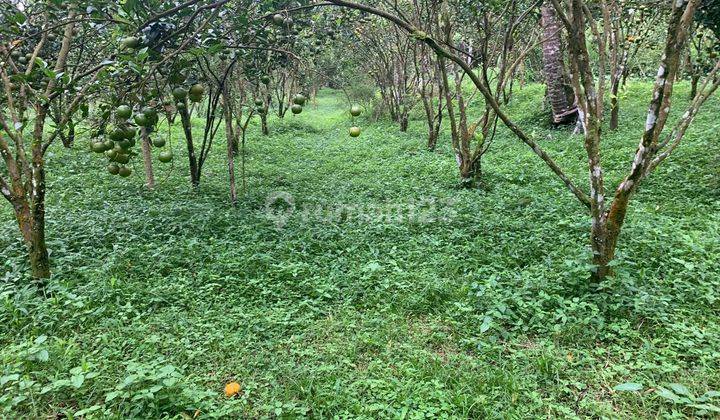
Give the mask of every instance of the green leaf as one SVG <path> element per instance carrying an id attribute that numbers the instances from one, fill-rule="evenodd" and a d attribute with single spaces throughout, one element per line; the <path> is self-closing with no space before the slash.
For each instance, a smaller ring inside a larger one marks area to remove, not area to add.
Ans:
<path id="1" fill-rule="evenodd" d="M 480 332 L 483 333 L 484 333 L 489 330 L 492 324 L 492 317 L 488 316 L 485 316 L 483 320 L 483 322 L 480 327 Z"/>
<path id="2" fill-rule="evenodd" d="M 36 353 L 34 356 L 35 359 L 42 362 L 45 362 L 49 360 L 49 355 L 48 351 L 43 349 Z"/>
<path id="3" fill-rule="evenodd" d="M 720 392 L 712 390 L 708 391 L 699 398 L 698 397 L 698 401 L 702 402 L 719 397 L 720 397 Z"/>
<path id="4" fill-rule="evenodd" d="M 680 397 L 671 391 L 667 389 L 660 387 L 656 392 L 658 395 L 666 399 L 670 400 L 674 402 L 678 402 L 680 399 Z"/>
<path id="5" fill-rule="evenodd" d="M 0 386 L 2 386 L 6 384 L 7 382 L 12 381 L 16 381 L 20 378 L 19 374 L 11 374 L 9 375 L 1 376 L 0 379 Z"/>
<path id="6" fill-rule="evenodd" d="M 121 391 L 113 391 L 107 394 L 106 395 L 105 402 L 110 402 L 121 394 Z"/>
<path id="7" fill-rule="evenodd" d="M 689 404 L 689 406 L 694 408 L 708 411 L 718 413 L 720 413 L 720 407 L 716 406 L 712 404 Z"/>
<path id="8" fill-rule="evenodd" d="M 675 394 L 685 396 L 691 396 L 689 389 L 685 386 L 681 384 L 677 383 L 670 383 L 669 386 L 674 392 Z"/>
<path id="9" fill-rule="evenodd" d="M 615 386 L 612 390 L 619 391 L 629 391 L 633 392 L 638 391 L 643 389 L 643 385 L 639 383 L 627 382 L 628 383 L 623 383 Z"/>
<path id="10" fill-rule="evenodd" d="M 75 375 L 71 377 L 71 382 L 72 384 L 76 389 L 81 387 L 84 382 L 84 375 L 80 374 L 79 375 Z"/>
<path id="11" fill-rule="evenodd" d="M 93 406 L 80 410 L 74 413 L 75 418 L 76 417 L 80 417 L 98 410 L 103 408 L 102 407 L 101 405 L 93 405 Z"/>

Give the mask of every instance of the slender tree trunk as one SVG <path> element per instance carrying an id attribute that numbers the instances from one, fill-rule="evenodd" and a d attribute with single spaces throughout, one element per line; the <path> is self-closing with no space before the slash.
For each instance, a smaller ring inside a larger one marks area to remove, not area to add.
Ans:
<path id="1" fill-rule="evenodd" d="M 691 86 L 690 99 L 693 99 L 697 95 L 698 85 L 700 79 L 700 75 L 695 72 L 694 71 L 691 77 Z"/>
<path id="2" fill-rule="evenodd" d="M 233 127 L 233 118 L 232 101 L 228 87 L 224 86 L 222 93 L 223 117 L 225 121 L 225 130 L 227 145 L 227 156 L 229 180 L 229 185 L 231 202 L 233 206 L 237 206 L 237 196 L 235 176 L 235 163 L 234 159 L 236 154 L 235 146 L 236 138 Z"/>
<path id="3" fill-rule="evenodd" d="M 267 113 L 265 112 L 260 114 L 261 122 L 261 128 L 262 134 L 266 136 L 269 135 L 269 130 L 267 120 Z"/>
<path id="4" fill-rule="evenodd" d="M 144 167 L 146 182 L 146 187 L 151 190 L 155 188 L 155 182 L 153 170 L 151 147 L 151 144 L 147 128 L 143 127 L 141 130 L 141 143 Z"/>
<path id="5" fill-rule="evenodd" d="M 619 80 L 613 80 L 611 87 L 611 110 L 610 125 L 609 129 L 613 131 L 617 129 L 619 124 L 619 100 L 617 96 L 619 91 Z"/>
<path id="6" fill-rule="evenodd" d="M 197 158 L 195 154 L 192 132 L 192 128 L 190 115 L 187 109 L 187 104 L 180 112 L 183 131 L 185 136 L 188 153 L 189 164 L 190 168 L 191 184 L 194 188 L 198 188 L 200 180 L 199 175 Z"/>
<path id="7" fill-rule="evenodd" d="M 409 123 L 409 119 L 406 111 L 404 111 L 401 115 L 399 123 L 400 123 L 400 131 L 403 132 L 407 132 Z"/>

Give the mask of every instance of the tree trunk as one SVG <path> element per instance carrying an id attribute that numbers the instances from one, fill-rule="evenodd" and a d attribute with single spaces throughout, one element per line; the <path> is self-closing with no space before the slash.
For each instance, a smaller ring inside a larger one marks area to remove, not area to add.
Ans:
<path id="1" fill-rule="evenodd" d="M 190 115 L 187 109 L 187 104 L 180 112 L 182 126 L 186 141 L 190 169 L 191 185 L 196 189 L 199 185 L 199 177 L 198 164 L 194 149 L 192 134 L 192 128 Z"/>
<path id="2" fill-rule="evenodd" d="M 691 77 L 691 90 L 689 98 L 692 100 L 693 99 L 694 99 L 697 94 L 699 79 L 700 81 L 700 75 L 695 72 L 694 72 Z"/>
<path id="3" fill-rule="evenodd" d="M 269 130 L 267 120 L 267 109 L 264 110 L 266 111 L 260 114 L 261 122 L 261 128 L 262 134 L 266 136 L 269 135 Z"/>
<path id="4" fill-rule="evenodd" d="M 229 178 L 229 185 L 231 202 L 233 206 L 237 206 L 237 197 L 235 175 L 235 164 L 234 159 L 236 155 L 236 145 L 235 147 L 236 137 L 233 128 L 233 118 L 232 101 L 228 87 L 224 86 L 222 94 L 223 117 L 225 121 L 225 130 L 227 145 L 227 158 Z"/>
<path id="5" fill-rule="evenodd" d="M 611 264 L 615 257 L 619 236 L 626 214 L 629 201 L 629 197 L 616 196 L 615 200 L 609 210 L 598 218 L 593 218 L 591 230 L 591 244 L 593 255 L 593 263 L 596 267 L 591 274 L 591 280 L 597 284 L 605 280 L 608 276 L 612 276 L 613 272 Z"/>
<path id="6" fill-rule="evenodd" d="M 38 203 L 34 205 L 24 199 L 20 199 L 20 201 L 13 203 L 17 222 L 23 238 L 28 254 L 31 267 L 32 277 L 40 279 L 50 278 L 50 271 L 49 256 L 45 241 L 45 219 L 44 204 Z"/>
<path id="7" fill-rule="evenodd" d="M 476 185 L 477 181 L 480 176 L 479 160 L 473 162 L 473 160 L 458 155 L 456 158 L 458 161 L 461 179 L 461 185 L 466 188 L 472 188 Z"/>
<path id="8" fill-rule="evenodd" d="M 610 125 L 609 129 L 613 131 L 618 128 L 619 120 L 619 101 L 617 96 L 619 91 L 619 80 L 613 80 L 611 88 L 611 110 Z"/>
<path id="9" fill-rule="evenodd" d="M 408 128 L 409 122 L 408 116 L 406 112 L 403 112 L 400 117 L 400 122 L 399 120 L 400 127 L 400 131 L 403 132 L 407 132 Z"/>
<path id="10" fill-rule="evenodd" d="M 562 27 L 553 5 L 548 0 L 541 6 L 543 35 L 544 39 L 542 47 L 543 67 L 547 89 L 547 93 L 553 116 L 553 124 L 565 124 L 571 122 L 576 115 L 576 109 L 571 101 L 573 96 L 569 94 L 572 89 L 568 89 L 570 83 L 566 81 L 561 32 Z"/>
<path id="11" fill-rule="evenodd" d="M 151 144 L 147 128 L 143 127 L 141 130 L 141 143 L 143 158 L 144 168 L 146 180 L 146 187 L 151 190 L 155 188 L 155 181 L 154 177 L 152 161 Z"/>

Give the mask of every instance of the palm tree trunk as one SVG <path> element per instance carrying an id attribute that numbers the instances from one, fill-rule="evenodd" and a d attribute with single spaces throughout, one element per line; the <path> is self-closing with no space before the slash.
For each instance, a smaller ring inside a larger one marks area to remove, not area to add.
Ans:
<path id="1" fill-rule="evenodd" d="M 542 46 L 543 54 L 543 67 L 547 89 L 547 94 L 552 111 L 554 124 L 563 124 L 571 122 L 575 118 L 577 110 L 572 101 L 573 96 L 566 79 L 565 65 L 563 56 L 562 39 L 561 33 L 562 27 L 553 5 L 549 2 L 545 2 L 541 8 L 543 33 L 544 41 Z"/>

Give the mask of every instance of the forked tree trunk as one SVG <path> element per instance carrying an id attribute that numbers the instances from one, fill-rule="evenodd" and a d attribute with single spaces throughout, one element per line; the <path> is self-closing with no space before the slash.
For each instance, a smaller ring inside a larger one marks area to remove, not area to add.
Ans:
<path id="1" fill-rule="evenodd" d="M 143 159 L 146 182 L 146 187 L 151 190 L 155 188 L 155 181 L 154 177 L 152 161 L 151 144 L 147 128 L 143 127 L 141 130 L 141 144 Z"/>
<path id="2" fill-rule="evenodd" d="M 630 196 L 616 195 L 616 201 L 613 202 L 609 210 L 597 218 L 593 217 L 591 231 L 591 246 L 593 254 L 593 264 L 597 267 L 591 274 L 591 280 L 597 283 L 601 282 L 609 276 L 613 274 L 611 263 L 615 257 L 618 240 L 625 219 Z"/>
<path id="3" fill-rule="evenodd" d="M 576 111 L 572 101 L 571 90 L 567 81 L 563 54 L 561 30 L 562 26 L 552 4 L 548 0 L 541 6 L 543 34 L 544 40 L 542 45 L 543 59 L 543 68 L 547 89 L 547 93 L 553 116 L 553 124 L 565 124 L 570 122 L 576 117 Z"/>

